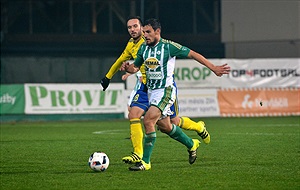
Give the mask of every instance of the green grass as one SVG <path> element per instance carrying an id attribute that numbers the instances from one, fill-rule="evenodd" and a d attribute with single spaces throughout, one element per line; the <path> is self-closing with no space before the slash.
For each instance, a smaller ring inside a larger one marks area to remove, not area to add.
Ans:
<path id="1" fill-rule="evenodd" d="M 77 189 L 81 190 L 86 189 L 90 190 L 97 189 L 170 189 L 174 190 L 193 189 L 207 189 L 211 190 L 222 189 L 268 189 L 272 190 L 281 189 L 300 189 L 300 117 L 264 117 L 260 118 L 204 118 L 212 139 L 209 145 L 202 143 L 199 149 L 197 162 L 190 166 L 188 162 L 188 154 L 185 147 L 159 131 L 152 158 L 152 167 L 150 171 L 134 172 L 128 171 L 128 165 L 122 163 L 121 158 L 129 154 L 132 150 L 130 140 L 126 139 L 129 135 L 129 128 L 127 120 L 95 122 L 58 122 L 1 124 L 1 156 L 0 181 L 2 190 L 10 189 L 14 190 L 21 189 Z M 91 153 L 100 150 L 106 152 L 110 159 L 110 165 L 107 171 L 100 173 L 96 173 L 89 169 L 87 162 Z M 198 138 L 196 132 L 186 131 L 191 138 Z"/>

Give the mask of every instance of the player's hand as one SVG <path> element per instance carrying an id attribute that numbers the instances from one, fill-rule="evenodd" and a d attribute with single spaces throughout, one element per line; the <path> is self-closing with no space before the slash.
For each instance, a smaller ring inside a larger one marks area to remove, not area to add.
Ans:
<path id="1" fill-rule="evenodd" d="M 224 64 L 220 66 L 216 66 L 213 72 L 218 76 L 222 76 L 224 74 L 229 74 L 230 72 L 230 65 L 229 67 L 227 63 L 225 64 Z"/>
<path id="2" fill-rule="evenodd" d="M 122 80 L 124 81 L 132 74 L 129 73 L 125 73 L 127 74 L 122 75 Z"/>
<path id="3" fill-rule="evenodd" d="M 103 89 L 103 91 L 105 91 L 109 85 L 110 81 L 111 80 L 106 77 L 105 77 L 100 80 L 100 84 L 102 85 Z"/>
<path id="4" fill-rule="evenodd" d="M 120 71 L 126 71 L 129 66 L 129 62 L 123 62 L 121 68 L 120 66 Z"/>

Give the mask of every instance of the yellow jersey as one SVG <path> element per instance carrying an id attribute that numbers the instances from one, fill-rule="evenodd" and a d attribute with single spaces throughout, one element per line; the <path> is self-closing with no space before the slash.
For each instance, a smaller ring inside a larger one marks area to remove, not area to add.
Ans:
<path id="1" fill-rule="evenodd" d="M 106 75 L 107 78 L 110 79 L 115 75 L 122 65 L 122 63 L 129 60 L 134 59 L 137 57 L 137 53 L 140 47 L 145 41 L 145 40 L 144 36 L 142 36 L 139 41 L 135 43 L 133 38 L 130 38 L 123 52 L 120 56 L 114 63 Z M 143 64 L 140 68 L 141 73 L 142 73 L 143 81 L 144 85 L 146 82 L 146 75 L 144 67 L 144 65 Z"/>

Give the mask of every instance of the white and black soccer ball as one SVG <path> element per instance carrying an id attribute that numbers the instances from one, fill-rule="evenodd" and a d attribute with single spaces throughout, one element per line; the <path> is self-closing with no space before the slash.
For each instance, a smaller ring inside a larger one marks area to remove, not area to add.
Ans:
<path id="1" fill-rule="evenodd" d="M 103 152 L 94 152 L 90 157 L 88 163 L 89 167 L 93 170 L 98 172 L 102 172 L 106 170 L 107 170 L 107 169 L 109 165 L 109 159 L 107 155 Z"/>

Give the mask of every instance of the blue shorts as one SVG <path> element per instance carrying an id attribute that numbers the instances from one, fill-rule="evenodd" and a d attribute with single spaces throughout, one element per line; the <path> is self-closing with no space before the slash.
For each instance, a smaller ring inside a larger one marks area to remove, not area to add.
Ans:
<path id="1" fill-rule="evenodd" d="M 130 105 L 130 107 L 134 107 L 134 106 L 138 107 L 142 109 L 146 112 L 147 111 L 149 107 L 149 103 L 148 99 L 147 90 L 143 90 L 146 88 L 144 84 L 142 83 L 140 87 L 135 94 Z"/>
<path id="2" fill-rule="evenodd" d="M 130 107 L 134 107 L 134 106 L 138 107 L 142 109 L 146 112 L 148 109 L 150 105 L 149 104 L 148 96 L 146 88 L 144 84 L 142 83 L 140 87 L 137 91 L 132 100 Z M 175 102 L 170 108 L 173 114 L 170 117 L 171 119 L 177 116 L 179 112 L 179 108 L 177 98 L 177 88 L 176 90 L 176 98 Z M 174 82 L 175 86 L 177 85 Z"/>

